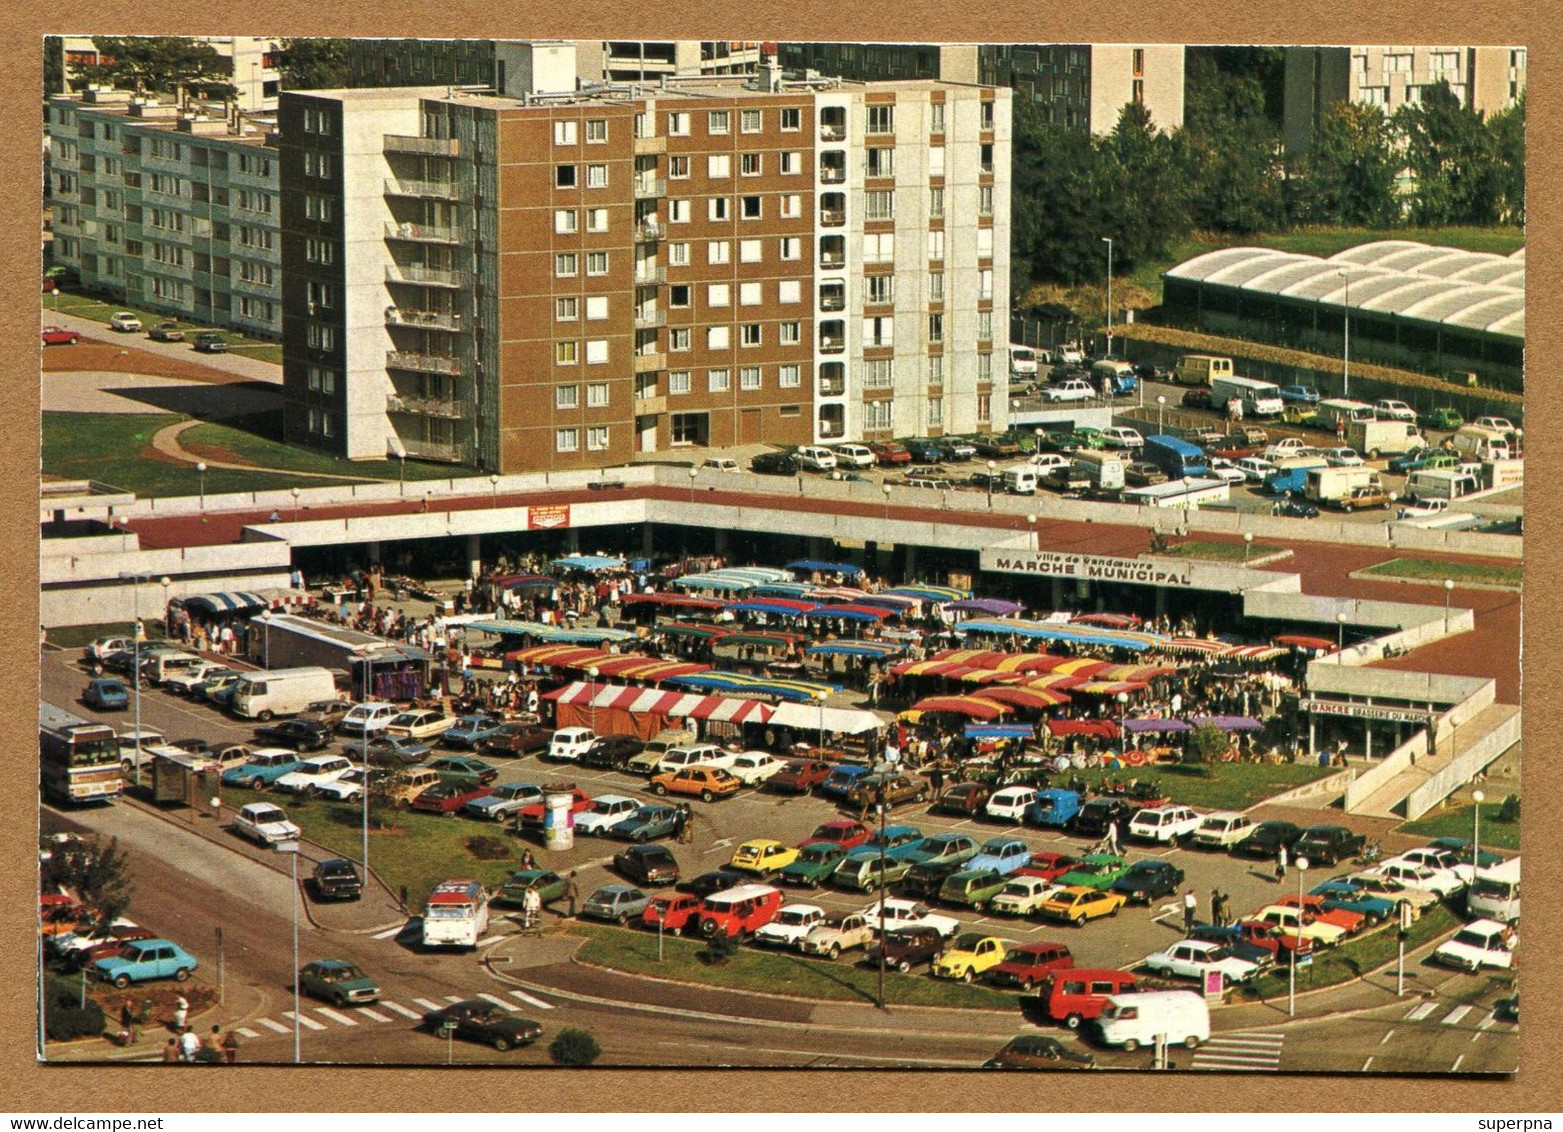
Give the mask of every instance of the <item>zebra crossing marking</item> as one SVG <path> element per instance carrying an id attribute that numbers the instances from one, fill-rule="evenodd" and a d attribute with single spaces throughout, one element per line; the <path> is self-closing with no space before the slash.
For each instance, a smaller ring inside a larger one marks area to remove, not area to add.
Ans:
<path id="1" fill-rule="evenodd" d="M 290 1027 L 283 1025 L 268 1018 L 257 1019 L 257 1024 L 265 1026 L 275 1032 L 284 1034 L 292 1032 Z"/>
<path id="2" fill-rule="evenodd" d="M 296 1020 L 299 1024 L 309 1029 L 316 1031 L 324 1031 L 327 1027 L 304 1014 L 291 1011 L 283 1011 L 282 1013 L 285 1017 Z"/>
<path id="3" fill-rule="evenodd" d="M 379 1005 L 396 1013 L 406 1018 L 414 1020 L 421 1020 L 422 1015 L 398 1004 L 388 1000 L 380 1000 Z"/>
<path id="4" fill-rule="evenodd" d="M 1441 1020 L 1441 1024 L 1446 1025 L 1455 1025 L 1475 1008 L 1468 1004 L 1458 1006 L 1452 1010 Z"/>
<path id="5" fill-rule="evenodd" d="M 509 992 L 512 996 L 540 1009 L 555 1009 L 554 1005 L 518 989 L 513 989 Z"/>
<path id="6" fill-rule="evenodd" d="M 334 1021 L 342 1025 L 351 1027 L 355 1027 L 359 1024 L 355 1019 L 332 1009 L 324 1007 L 316 1007 L 317 1012 Z"/>
<path id="7" fill-rule="evenodd" d="M 448 994 L 444 996 L 446 1002 L 456 1004 L 467 1000 L 462 996 L 452 994 Z"/>
<path id="8" fill-rule="evenodd" d="M 1409 1021 L 1419 1021 L 1427 1017 L 1437 1009 L 1438 1003 L 1433 999 L 1428 999 L 1414 1007 L 1405 1015 L 1404 1020 Z"/>
<path id="9" fill-rule="evenodd" d="M 257 1032 L 244 1027 L 236 1027 L 235 1029 L 238 1034 L 249 1039 L 255 1039 L 262 1036 Z"/>
<path id="10" fill-rule="evenodd" d="M 1227 1071 L 1279 1071 L 1284 1035 L 1239 1032 L 1210 1038 L 1195 1054 L 1190 1063 L 1191 1067 Z"/>
<path id="11" fill-rule="evenodd" d="M 517 1009 L 514 1005 L 492 994 L 479 992 L 477 997 L 490 1002 L 508 1011 L 512 1011 Z"/>
<path id="12" fill-rule="evenodd" d="M 434 1002 L 428 999 L 415 997 L 412 1000 L 415 1004 L 424 1008 L 427 1010 L 432 1011 L 443 1009 L 443 1006 L 439 1003 Z"/>
<path id="13" fill-rule="evenodd" d="M 365 1007 L 358 1008 L 358 1014 L 362 1017 L 366 1017 L 373 1021 L 382 1023 L 389 1022 L 390 1018 L 387 1016 Z"/>

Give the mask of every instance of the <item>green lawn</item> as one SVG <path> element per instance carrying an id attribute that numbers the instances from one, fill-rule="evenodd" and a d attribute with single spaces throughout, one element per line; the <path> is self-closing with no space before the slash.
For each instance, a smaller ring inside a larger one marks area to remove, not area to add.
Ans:
<path id="1" fill-rule="evenodd" d="M 664 960 L 657 962 L 657 935 L 649 931 L 580 925 L 570 928 L 591 938 L 576 954 L 577 959 L 636 974 L 656 975 L 709 985 L 835 1001 L 876 1002 L 878 969 L 857 964 L 862 954 L 851 952 L 836 962 L 794 954 L 770 952 L 743 946 L 727 963 L 710 967 L 695 957 L 706 945 L 674 936 L 663 937 Z M 1018 997 L 985 987 L 888 971 L 885 980 L 886 1001 L 895 1004 L 1016 1010 Z"/>
<path id="2" fill-rule="evenodd" d="M 1517 588 L 1522 586 L 1523 570 L 1522 566 L 1491 565 L 1462 562 L 1435 561 L 1413 558 L 1398 558 L 1363 569 L 1361 574 L 1405 578 L 1429 581 L 1453 580 L 1458 583 L 1470 583 Z"/>
<path id="3" fill-rule="evenodd" d="M 304 474 L 322 474 L 359 477 L 366 481 L 377 479 L 395 480 L 399 474 L 399 461 L 351 461 L 316 451 L 287 445 L 251 429 L 236 427 L 232 424 L 203 423 L 182 433 L 181 442 L 187 448 L 204 445 L 225 449 L 244 461 L 272 469 L 292 471 Z M 407 460 L 405 472 L 406 480 L 445 479 L 454 474 L 451 466 Z"/>
<path id="4" fill-rule="evenodd" d="M 1312 963 L 1298 972 L 1296 985 L 1299 993 L 1352 980 L 1395 959 L 1398 948 L 1398 935 L 1392 921 L 1350 942 L 1317 951 Z M 1412 926 L 1406 940 L 1407 952 L 1455 929 L 1462 921 L 1442 904 L 1431 905 Z M 1253 981 L 1247 990 L 1248 996 L 1261 999 L 1286 998 L 1289 988 L 1289 975 L 1285 967 L 1278 967 Z"/>
<path id="5" fill-rule="evenodd" d="M 1331 773 L 1331 769 L 1300 762 L 1275 765 L 1241 762 L 1217 764 L 1209 768 L 1210 776 L 1206 777 L 1178 765 L 1070 772 L 1070 779 L 1077 775 L 1093 787 L 1106 780 L 1136 777 L 1141 781 L 1153 781 L 1174 802 L 1203 809 L 1242 810 L 1272 796 Z"/>
<path id="6" fill-rule="evenodd" d="M 1171 546 L 1161 554 L 1170 556 L 1238 563 L 1280 553 L 1284 548 L 1267 544 L 1255 543 L 1247 547 L 1245 556 L 1245 544 L 1213 541 L 1190 541 Z"/>
<path id="7" fill-rule="evenodd" d="M 1397 832 L 1414 834 L 1431 839 L 1441 837 L 1457 837 L 1470 840 L 1474 831 L 1473 805 L 1463 805 L 1448 808 L 1398 827 Z M 1480 837 L 1482 847 L 1515 851 L 1520 851 L 1521 826 L 1519 822 L 1506 822 L 1497 818 L 1502 798 L 1491 798 L 1482 804 L 1482 818 Z"/>

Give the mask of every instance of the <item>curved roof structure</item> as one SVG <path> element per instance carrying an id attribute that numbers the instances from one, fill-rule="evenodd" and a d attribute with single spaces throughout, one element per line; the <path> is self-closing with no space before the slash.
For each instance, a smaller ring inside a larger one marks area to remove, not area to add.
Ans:
<path id="1" fill-rule="evenodd" d="M 1380 313 L 1517 338 L 1524 337 L 1524 248 L 1508 256 L 1429 245 L 1412 241 L 1388 240 L 1354 246 L 1327 258 L 1253 247 L 1226 248 L 1200 255 L 1167 271 L 1167 277 L 1318 303 L 1348 310 Z"/>

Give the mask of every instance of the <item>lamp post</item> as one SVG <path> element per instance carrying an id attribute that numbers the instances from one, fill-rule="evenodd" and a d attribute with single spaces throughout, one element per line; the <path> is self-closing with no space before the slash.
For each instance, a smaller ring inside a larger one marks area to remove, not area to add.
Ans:
<path id="1" fill-rule="evenodd" d="M 1038 427 L 1034 429 L 1034 442 L 1033 455 L 1041 453 L 1045 429 Z"/>
<path id="2" fill-rule="evenodd" d="M 399 496 L 405 496 L 405 466 L 406 452 L 404 450 L 397 453 L 399 464 Z"/>
<path id="3" fill-rule="evenodd" d="M 292 890 L 290 896 L 292 915 L 292 932 L 294 987 L 293 1025 L 294 1047 L 294 1064 L 301 1063 L 300 1001 L 299 996 L 299 943 L 297 862 L 301 844 L 298 840 L 279 842 L 276 847 L 278 852 L 286 853 L 290 856 Z"/>
<path id="4" fill-rule="evenodd" d="M 595 701 L 597 693 L 596 682 L 600 670 L 596 667 L 591 667 L 586 671 L 590 681 L 589 694 L 589 704 L 591 729 L 595 738 Z"/>
<path id="5" fill-rule="evenodd" d="M 1157 395 L 1156 402 L 1158 409 L 1158 434 L 1164 434 L 1164 410 L 1166 402 L 1165 395 Z"/>
<path id="6" fill-rule="evenodd" d="M 1129 698 L 1128 693 L 1120 691 L 1115 697 L 1119 710 L 1119 735 L 1120 755 L 1127 755 L 1127 739 L 1124 724 L 1126 720 L 1127 705 Z"/>
<path id="7" fill-rule="evenodd" d="M 815 693 L 818 706 L 819 716 L 818 750 L 823 750 L 824 714 L 826 694 L 823 690 Z"/>
<path id="8" fill-rule="evenodd" d="M 1349 397 L 1349 275 L 1347 271 L 1343 269 L 1336 273 L 1345 281 L 1345 288 L 1343 312 L 1343 385 L 1342 394 L 1343 398 Z"/>
<path id="9" fill-rule="evenodd" d="M 690 496 L 689 500 L 692 505 L 695 500 L 695 483 L 699 475 L 699 471 L 697 467 L 692 466 L 689 468 Z"/>
<path id="10" fill-rule="evenodd" d="M 289 490 L 293 500 L 294 520 L 296 523 L 299 518 L 299 502 L 301 493 L 299 488 L 295 486 Z"/>
<path id="11" fill-rule="evenodd" d="M 1306 857 L 1299 857 L 1294 861 L 1298 876 L 1298 901 L 1296 911 L 1296 921 L 1294 949 L 1289 969 L 1289 1016 L 1295 1016 L 1296 976 L 1302 941 L 1301 930 L 1304 912 L 1302 901 L 1304 876 L 1310 864 Z"/>
<path id="12" fill-rule="evenodd" d="M 139 646 L 142 634 L 142 626 L 139 614 L 139 589 L 141 582 L 150 580 L 155 576 L 148 572 L 123 572 L 119 574 L 120 581 L 131 581 L 133 588 L 133 625 L 132 629 L 133 663 L 131 678 L 134 704 L 135 752 L 134 784 L 138 789 L 141 785 L 142 754 L 141 721 L 141 674 Z M 171 584 L 171 580 L 164 576 L 160 582 L 166 587 Z"/>
<path id="13" fill-rule="evenodd" d="M 497 488 L 500 477 L 496 474 L 489 475 L 489 481 L 491 485 L 491 508 L 497 508 Z"/>
<path id="14" fill-rule="evenodd" d="M 1244 564 L 1245 568 L 1248 566 L 1251 547 L 1253 540 L 1253 536 L 1252 532 L 1244 532 L 1243 536 L 1244 546 Z"/>
<path id="15" fill-rule="evenodd" d="M 1039 550 L 1039 537 L 1036 530 L 1036 526 L 1038 517 L 1035 513 L 1026 515 L 1026 521 L 1030 532 L 1032 536 L 1031 542 L 1033 552 Z"/>
<path id="16" fill-rule="evenodd" d="M 1112 354 L 1112 318 L 1113 314 L 1112 291 L 1112 283 L 1113 239 L 1104 236 L 1101 240 L 1107 244 L 1106 309 L 1107 318 L 1106 343 L 1106 356 L 1110 358 Z"/>
<path id="17" fill-rule="evenodd" d="M 1473 888 L 1480 868 L 1480 851 L 1479 847 L 1480 825 L 1480 805 L 1486 799 L 1483 791 L 1479 789 L 1472 793 L 1472 799 L 1474 804 L 1473 815 L 1473 835 L 1472 866 L 1473 870 L 1470 884 Z"/>
<path id="18" fill-rule="evenodd" d="M 888 509 L 890 497 L 892 493 L 892 489 L 890 484 L 887 483 L 883 485 L 882 490 L 884 497 L 884 519 L 888 522 Z"/>
<path id="19" fill-rule="evenodd" d="M 362 737 L 361 757 L 362 815 L 362 865 L 364 872 L 364 883 L 369 882 L 369 843 L 370 795 L 369 730 L 365 727 Z"/>
<path id="20" fill-rule="evenodd" d="M 996 468 L 996 461 L 989 459 L 986 464 L 988 474 L 986 483 L 987 489 L 987 505 L 991 510 L 993 503 L 993 481 Z"/>
<path id="21" fill-rule="evenodd" d="M 204 480 L 207 470 L 207 466 L 205 462 L 197 462 L 196 469 L 198 477 L 199 508 L 204 518 L 205 503 L 204 500 Z"/>
<path id="22" fill-rule="evenodd" d="M 1452 592 L 1454 588 L 1454 582 L 1450 579 L 1444 579 L 1443 586 L 1446 597 L 1445 620 L 1445 636 L 1449 635 L 1450 631 L 1451 617 L 1451 606 Z"/>
<path id="23" fill-rule="evenodd" d="M 1347 619 L 1347 613 L 1341 612 L 1336 615 L 1336 620 L 1338 627 L 1337 654 L 1337 664 L 1343 664 L 1343 647 L 1344 629 Z"/>

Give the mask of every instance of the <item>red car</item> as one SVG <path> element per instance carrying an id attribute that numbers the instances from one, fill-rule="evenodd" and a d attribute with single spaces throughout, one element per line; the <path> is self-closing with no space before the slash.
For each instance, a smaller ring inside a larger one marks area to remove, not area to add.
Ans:
<path id="1" fill-rule="evenodd" d="M 76 345 L 79 336 L 77 332 L 65 329 L 58 326 L 50 325 L 43 328 L 41 333 L 42 345 Z"/>
<path id="2" fill-rule="evenodd" d="M 818 826 L 808 838 L 798 844 L 800 849 L 807 845 L 823 842 L 839 844 L 846 849 L 853 849 L 866 843 L 873 835 L 873 831 L 860 821 L 845 819 L 837 819 Z"/>
<path id="3" fill-rule="evenodd" d="M 983 974 L 985 980 L 997 986 L 1014 986 L 1026 991 L 1043 982 L 1051 973 L 1074 967 L 1074 960 L 1068 946 L 1055 942 L 1043 942 L 1022 945 L 1008 950 L 1003 961 Z"/>
<path id="4" fill-rule="evenodd" d="M 1323 896 L 1308 894 L 1302 897 L 1303 907 L 1318 921 L 1339 926 L 1348 934 L 1353 934 L 1360 930 L 1366 922 L 1366 917 L 1362 914 L 1343 908 L 1325 909 Z M 1282 898 L 1279 903 L 1289 906 L 1294 906 L 1299 902 L 1295 893 Z"/>
<path id="5" fill-rule="evenodd" d="M 115 929 L 114 938 L 71 953 L 71 961 L 76 967 L 91 969 L 99 959 L 117 957 L 125 953 L 126 945 L 132 942 L 159 937 L 157 933 L 144 927 Z"/>
<path id="6" fill-rule="evenodd" d="M 1306 937 L 1299 937 L 1292 933 L 1277 932 L 1268 924 L 1260 921 L 1246 920 L 1233 925 L 1239 930 L 1241 941 L 1266 948 L 1272 952 L 1278 961 L 1289 962 L 1293 952 L 1304 955 L 1310 954 L 1314 949 L 1313 941 Z"/>
<path id="7" fill-rule="evenodd" d="M 1055 880 L 1073 869 L 1078 863 L 1078 858 L 1052 851 L 1033 852 L 1030 862 L 1014 871 L 1014 875 L 1034 876 L 1046 880 Z"/>
<path id="8" fill-rule="evenodd" d="M 673 893 L 668 895 L 655 897 L 643 912 L 641 921 L 643 926 L 653 930 L 657 929 L 659 922 L 664 932 L 684 932 L 692 918 L 701 908 L 703 902 L 700 896 L 689 893 Z"/>
<path id="9" fill-rule="evenodd" d="M 912 463 L 912 455 L 908 449 L 898 443 L 890 442 L 880 442 L 867 445 L 880 466 L 889 466 L 907 464 Z"/>
<path id="10" fill-rule="evenodd" d="M 412 800 L 411 809 L 453 815 L 468 803 L 493 793 L 493 786 L 453 782 L 439 782 L 420 791 Z"/>
<path id="11" fill-rule="evenodd" d="M 544 820 L 544 803 L 533 803 L 518 810 L 520 823 L 524 827 L 542 827 Z M 595 802 L 583 791 L 577 788 L 573 792 L 572 813 L 578 813 L 595 808 Z"/>
<path id="12" fill-rule="evenodd" d="M 807 793 L 826 779 L 834 768 L 831 763 L 817 760 L 795 759 L 786 763 L 781 770 L 766 780 L 763 788 L 774 791 L 792 793 Z"/>

